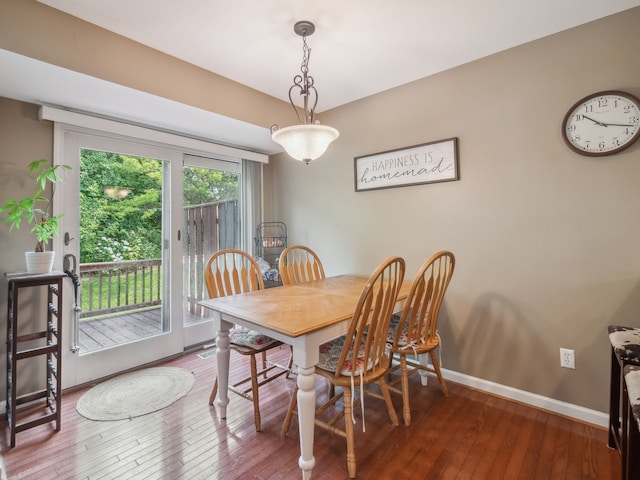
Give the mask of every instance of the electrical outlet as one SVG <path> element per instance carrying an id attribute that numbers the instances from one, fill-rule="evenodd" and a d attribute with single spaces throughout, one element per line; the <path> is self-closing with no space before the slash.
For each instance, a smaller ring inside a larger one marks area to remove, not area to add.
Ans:
<path id="1" fill-rule="evenodd" d="M 575 369 L 575 359 L 574 350 L 570 349 L 560 348 L 560 366 L 564 368 Z"/>

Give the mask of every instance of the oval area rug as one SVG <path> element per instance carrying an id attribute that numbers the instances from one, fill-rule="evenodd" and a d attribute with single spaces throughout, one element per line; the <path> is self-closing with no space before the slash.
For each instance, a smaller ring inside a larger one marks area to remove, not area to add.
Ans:
<path id="1" fill-rule="evenodd" d="M 158 367 L 144 369 L 119 375 L 95 386 L 85 393 L 77 402 L 76 409 L 81 415 L 88 419 L 102 421 L 120 420 L 148 414 L 157 411 L 174 403 L 189 392 L 195 381 L 194 375 L 185 369 L 174 367 Z"/>

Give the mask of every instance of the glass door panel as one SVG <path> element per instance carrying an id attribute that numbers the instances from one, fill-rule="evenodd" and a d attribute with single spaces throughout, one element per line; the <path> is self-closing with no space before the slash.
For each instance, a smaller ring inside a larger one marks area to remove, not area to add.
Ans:
<path id="1" fill-rule="evenodd" d="M 240 219 L 239 198 L 240 164 L 207 158 L 187 156 L 183 170 L 183 222 L 182 237 L 183 259 L 183 315 L 185 331 L 185 345 L 194 345 L 212 340 L 215 336 L 212 323 L 212 312 L 198 305 L 198 301 L 208 297 L 204 280 L 204 269 L 207 261 L 212 254 L 220 250 L 230 248 L 240 248 Z"/>
<path id="2" fill-rule="evenodd" d="M 170 293 L 172 283 L 179 284 L 181 273 L 172 276 L 171 259 L 172 239 L 177 238 L 169 232 L 179 230 L 171 219 L 180 217 L 180 210 L 172 207 L 170 199 L 175 186 L 173 179 L 180 176 L 181 157 L 163 149 L 119 140 L 67 132 L 65 136 L 65 162 L 73 166 L 76 181 L 65 182 L 63 227 L 65 266 L 71 265 L 81 280 L 76 295 L 66 295 L 65 301 L 74 303 L 69 308 L 73 313 L 67 327 L 70 353 L 63 356 L 65 387 L 76 385 L 141 365 L 182 351 L 182 319 L 180 311 L 172 312 L 172 299 Z"/>
<path id="3" fill-rule="evenodd" d="M 81 309 L 79 325 L 79 347 L 82 354 L 140 340 L 169 331 L 170 325 L 165 319 L 163 305 L 162 220 L 163 162 L 156 159 L 95 150 L 80 149 L 80 245 Z"/>

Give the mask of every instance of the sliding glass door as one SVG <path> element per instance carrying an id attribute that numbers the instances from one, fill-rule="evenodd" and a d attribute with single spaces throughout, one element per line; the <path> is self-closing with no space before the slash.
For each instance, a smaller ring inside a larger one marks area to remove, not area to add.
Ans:
<path id="1" fill-rule="evenodd" d="M 215 337 L 212 320 L 212 312 L 199 305 L 198 301 L 208 297 L 204 280 L 204 269 L 209 256 L 220 250 L 230 248 L 240 248 L 240 163 L 230 162 L 189 155 L 185 159 L 182 175 L 183 181 L 183 226 L 182 231 L 183 267 L 183 310 L 185 345 L 196 345 Z"/>
<path id="2" fill-rule="evenodd" d="M 239 248 L 251 252 L 251 233 L 260 220 L 263 155 L 115 122 L 52 109 L 43 112 L 43 118 L 54 121 L 54 162 L 71 165 L 74 171 L 56 188 L 54 211 L 63 213 L 60 238 L 54 239 L 53 246 L 59 256 L 55 267 L 68 271 L 70 277 L 65 280 L 63 323 L 63 387 L 67 388 L 148 364 L 183 352 L 185 348 L 213 343 L 215 335 L 210 314 L 199 307 L 198 300 L 208 297 L 203 280 L 205 262 L 213 252 L 225 248 Z M 71 277 L 78 277 L 76 288 Z"/>
<path id="3" fill-rule="evenodd" d="M 182 211 L 180 203 L 171 200 L 181 195 L 181 154 L 168 149 L 80 133 L 66 133 L 64 161 L 73 167 L 73 172 L 65 182 L 64 198 L 63 239 L 64 269 L 79 277 L 79 287 L 67 284 L 65 297 L 71 319 L 67 328 L 68 353 L 63 358 L 65 387 L 80 384 L 129 369 L 181 352 L 183 348 L 182 316 L 180 296 L 171 294 L 181 290 L 180 248 L 178 239 Z"/>

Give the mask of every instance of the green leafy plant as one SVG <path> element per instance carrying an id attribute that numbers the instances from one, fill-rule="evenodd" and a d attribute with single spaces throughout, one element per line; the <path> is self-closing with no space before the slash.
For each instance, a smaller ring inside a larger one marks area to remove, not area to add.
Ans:
<path id="1" fill-rule="evenodd" d="M 0 213 L 7 215 L 2 222 L 11 224 L 10 230 L 19 229 L 22 223 L 33 224 L 31 232 L 35 234 L 37 241 L 35 251 L 42 252 L 46 250 L 46 245 L 53 237 L 59 235 L 59 223 L 63 214 L 52 216 L 50 210 L 56 183 L 62 180 L 61 174 L 66 170 L 71 170 L 71 166 L 63 165 L 48 166 L 48 160 L 40 159 L 28 164 L 28 173 L 34 177 L 36 185 L 35 193 L 20 200 L 10 199 L 0 208 Z M 52 185 L 53 191 L 50 199 L 42 196 L 49 181 Z"/>

